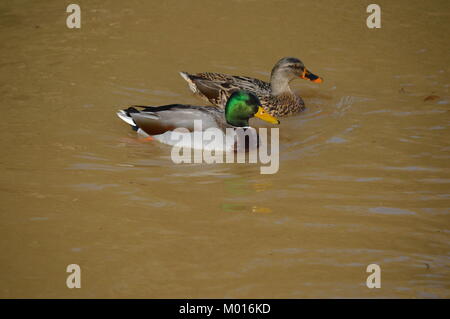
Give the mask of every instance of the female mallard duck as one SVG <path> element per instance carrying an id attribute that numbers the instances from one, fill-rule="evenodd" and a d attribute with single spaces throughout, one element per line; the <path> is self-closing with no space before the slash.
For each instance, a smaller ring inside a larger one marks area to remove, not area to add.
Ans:
<path id="1" fill-rule="evenodd" d="M 285 57 L 278 61 L 273 68 L 271 74 L 270 83 L 254 78 L 216 73 L 200 73 L 192 75 L 185 72 L 180 72 L 181 76 L 188 82 L 190 88 L 195 94 L 217 106 L 224 108 L 228 98 L 235 90 L 245 90 L 253 93 L 258 96 L 264 109 L 273 116 L 282 116 L 294 114 L 301 111 L 305 108 L 303 99 L 292 92 L 289 86 L 289 82 L 296 78 L 307 79 L 316 83 L 322 83 L 322 79 L 308 71 L 299 59 L 291 57 Z"/>
<path id="2" fill-rule="evenodd" d="M 188 105 L 176 104 L 161 106 L 135 106 L 118 112 L 117 115 L 124 121 L 129 124 L 140 134 L 146 136 L 150 136 L 164 144 L 183 146 L 179 144 L 180 134 L 187 134 L 189 142 L 195 136 L 193 132 L 198 130 L 198 122 L 193 122 L 199 120 L 201 124 L 201 132 L 213 128 L 218 129 L 223 135 L 227 128 L 249 128 L 249 118 L 256 117 L 273 124 L 280 124 L 277 119 L 264 111 L 259 100 L 254 94 L 243 91 L 236 91 L 231 94 L 226 104 L 225 110 L 213 107 L 196 106 Z M 237 151 L 236 146 L 239 142 L 235 140 L 231 143 L 221 139 L 215 140 L 210 143 L 201 143 L 199 148 L 220 151 Z M 172 135 L 177 128 L 184 128 L 184 133 L 177 132 L 177 138 Z M 197 143 L 190 143 L 190 147 L 196 148 Z M 143 108 L 141 111 L 136 108 Z"/>

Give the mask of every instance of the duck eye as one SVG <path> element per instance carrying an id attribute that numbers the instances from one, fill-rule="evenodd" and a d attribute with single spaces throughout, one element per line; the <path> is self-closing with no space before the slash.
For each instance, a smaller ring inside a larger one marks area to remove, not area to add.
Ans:
<path id="1" fill-rule="evenodd" d="M 302 67 L 300 65 L 296 64 L 291 64 L 293 65 L 289 65 L 288 67 L 294 70 L 298 71 L 302 71 Z"/>

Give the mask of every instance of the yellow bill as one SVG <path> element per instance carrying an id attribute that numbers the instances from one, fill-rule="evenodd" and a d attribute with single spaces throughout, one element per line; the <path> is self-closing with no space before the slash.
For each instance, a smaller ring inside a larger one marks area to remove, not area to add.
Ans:
<path id="1" fill-rule="evenodd" d="M 280 122 L 278 119 L 268 113 L 260 106 L 258 107 L 258 111 L 254 116 L 264 121 L 274 124 L 279 124 Z"/>

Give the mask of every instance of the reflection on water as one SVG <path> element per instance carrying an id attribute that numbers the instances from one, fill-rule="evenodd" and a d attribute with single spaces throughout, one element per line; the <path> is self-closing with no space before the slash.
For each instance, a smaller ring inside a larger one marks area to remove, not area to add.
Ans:
<path id="1" fill-rule="evenodd" d="M 448 38 L 449 4 L 445 1 L 381 1 L 383 28 L 371 31 L 364 26 L 366 10 L 355 0 L 336 7 L 323 2 L 286 1 L 275 5 L 270 1 L 197 2 L 187 1 L 167 1 L 162 4 L 132 1 L 126 3 L 80 2 L 84 18 L 80 31 L 65 28 L 65 12 L 56 1 L 28 5 L 25 11 L 17 0 L 0 3 L 0 33 L 2 38 L 0 92 L 4 118 L 0 138 L 2 148 L 0 196 L 2 202 L 0 297 L 288 297 L 417 297 L 422 298 L 449 297 L 449 198 L 449 134 L 450 112 Z M 132 104 L 204 103 L 192 96 L 177 72 L 218 71 L 267 79 L 274 62 L 285 55 L 297 56 L 326 81 L 320 85 L 295 79 L 291 87 L 302 95 L 308 107 L 304 114 L 283 119 L 280 128 L 280 171 L 273 175 L 259 175 L 259 164 L 172 164 L 168 146 L 141 140 L 114 115 L 116 110 Z M 65 288 L 65 268 L 70 263 L 79 263 L 83 270 L 83 289 L 74 292 Z M 382 290 L 369 290 L 365 285 L 367 264 L 378 263 L 382 270 Z M 250 11 L 257 18 L 247 19 Z"/>

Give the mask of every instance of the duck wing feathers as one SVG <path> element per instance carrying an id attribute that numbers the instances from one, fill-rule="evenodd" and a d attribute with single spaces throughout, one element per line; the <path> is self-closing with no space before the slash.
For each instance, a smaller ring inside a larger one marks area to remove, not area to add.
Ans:
<path id="1" fill-rule="evenodd" d="M 232 93 L 238 90 L 245 90 L 253 93 L 259 96 L 270 95 L 271 89 L 270 84 L 255 78 L 217 73 L 206 72 L 194 74 L 189 74 L 185 72 L 180 72 L 181 75 L 189 84 L 190 89 L 196 94 L 215 105 L 224 108 L 228 99 Z"/>
<path id="2" fill-rule="evenodd" d="M 194 120 L 200 120 L 202 125 L 202 130 L 214 127 L 223 129 L 223 128 L 228 126 L 224 119 L 224 112 L 216 108 L 177 104 L 154 107 L 144 106 L 134 106 L 122 111 L 132 118 L 137 127 L 141 129 L 149 135 L 157 135 L 162 134 L 168 131 L 172 131 L 178 128 L 185 128 L 191 132 L 194 131 Z M 137 108 L 143 108 L 142 110 L 138 110 Z"/>

